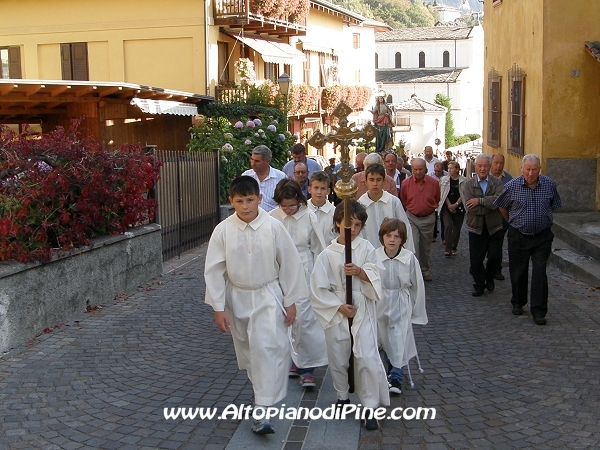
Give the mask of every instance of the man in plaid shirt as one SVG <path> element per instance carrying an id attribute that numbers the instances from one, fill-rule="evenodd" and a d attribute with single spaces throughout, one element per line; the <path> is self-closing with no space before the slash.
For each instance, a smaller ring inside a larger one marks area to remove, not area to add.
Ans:
<path id="1" fill-rule="evenodd" d="M 495 201 L 505 219 L 509 224 L 508 237 L 509 267 L 512 289 L 512 313 L 520 316 L 523 312 L 522 307 L 527 304 L 528 273 L 529 261 L 532 261 L 532 277 L 530 299 L 530 310 L 535 324 L 542 325 L 546 324 L 548 292 L 548 284 L 546 269 L 554 235 L 551 230 L 553 222 L 553 211 L 561 207 L 561 201 L 554 180 L 544 175 L 540 175 L 541 162 L 538 156 L 534 154 L 524 155 L 522 166 L 522 175 L 513 179 L 506 184 L 502 193 Z"/>

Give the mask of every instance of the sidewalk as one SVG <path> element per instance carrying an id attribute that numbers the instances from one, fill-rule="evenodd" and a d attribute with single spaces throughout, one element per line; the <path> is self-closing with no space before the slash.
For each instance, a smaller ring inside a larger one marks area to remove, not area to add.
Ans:
<path id="1" fill-rule="evenodd" d="M 164 276 L 105 306 L 0 357 L 0 449 L 197 449 L 254 448 L 302 449 L 323 448 L 397 449 L 520 448 L 600 448 L 600 292 L 554 271 L 550 271 L 550 302 L 547 326 L 534 326 L 530 315 L 512 316 L 510 306 L 510 281 L 497 281 L 495 292 L 473 299 L 468 268 L 467 236 L 463 229 L 458 257 L 447 260 L 439 241 L 432 245 L 432 282 L 426 284 L 429 325 L 414 327 L 424 374 L 412 365 L 415 390 L 405 385 L 402 395 L 392 397 L 392 407 L 426 407 L 438 409 L 435 421 L 384 421 L 379 431 L 369 433 L 354 420 L 278 423 L 275 435 L 260 438 L 249 433 L 249 423 L 230 420 L 164 420 L 163 407 L 225 407 L 230 403 L 249 405 L 252 393 L 245 373 L 238 371 L 230 335 L 220 333 L 214 324 L 211 309 L 203 304 L 204 291 L 203 270 L 206 246 L 166 263 Z M 304 393 L 294 379 L 290 379 L 289 400 L 307 407 L 325 405 L 333 394 L 325 369 L 317 370 L 317 390 Z"/>

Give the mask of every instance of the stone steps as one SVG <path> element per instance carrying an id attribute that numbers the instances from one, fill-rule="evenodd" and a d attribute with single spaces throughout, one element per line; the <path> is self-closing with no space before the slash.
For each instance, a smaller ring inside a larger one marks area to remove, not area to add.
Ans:
<path id="1" fill-rule="evenodd" d="M 572 213 L 556 214 L 554 218 L 553 232 L 555 237 L 549 262 L 560 270 L 577 279 L 596 287 L 600 286 L 600 212 L 587 212 L 585 213 Z"/>

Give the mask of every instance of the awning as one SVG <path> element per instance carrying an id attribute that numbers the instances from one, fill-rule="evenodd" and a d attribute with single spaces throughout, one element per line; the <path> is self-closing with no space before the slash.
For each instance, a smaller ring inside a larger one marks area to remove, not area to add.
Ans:
<path id="1" fill-rule="evenodd" d="M 257 36 L 252 37 L 240 36 L 235 35 L 235 38 L 256 51 L 261 54 L 262 59 L 267 63 L 286 64 L 290 65 L 295 62 L 304 62 L 306 59 L 304 53 L 285 43 L 261 38 Z"/>
<path id="2" fill-rule="evenodd" d="M 168 114 L 184 116 L 194 116 L 198 115 L 198 111 L 197 106 L 192 104 L 166 100 L 154 100 L 137 98 L 133 98 L 130 103 L 140 108 L 144 113 L 151 114 Z"/>
<path id="3" fill-rule="evenodd" d="M 329 46 L 317 43 L 301 40 L 302 46 L 304 50 L 328 54 L 338 55 L 345 52 L 342 50 L 335 47 L 331 45 Z"/>

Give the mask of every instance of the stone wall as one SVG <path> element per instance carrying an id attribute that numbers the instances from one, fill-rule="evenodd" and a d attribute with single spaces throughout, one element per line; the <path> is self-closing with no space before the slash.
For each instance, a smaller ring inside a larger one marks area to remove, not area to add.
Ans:
<path id="1" fill-rule="evenodd" d="M 562 206 L 559 212 L 573 212 L 596 211 L 597 167 L 598 162 L 597 158 L 548 158 L 546 161 L 546 174 L 554 180 L 557 184 L 557 188 L 562 202 Z"/>
<path id="2" fill-rule="evenodd" d="M 162 272 L 162 250 L 160 225 L 152 224 L 132 230 L 121 235 L 103 237 L 94 240 L 91 246 L 75 250 L 68 256 L 55 258 L 49 262 L 24 264 L 11 261 L 0 263 L 0 352 L 6 351 L 31 339 L 45 328 L 66 322 L 86 310 L 86 305 L 98 305 L 111 301 L 118 294 L 130 291 L 154 277 L 160 276 Z"/>

